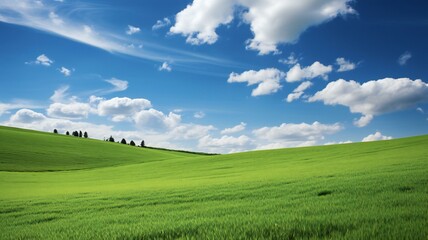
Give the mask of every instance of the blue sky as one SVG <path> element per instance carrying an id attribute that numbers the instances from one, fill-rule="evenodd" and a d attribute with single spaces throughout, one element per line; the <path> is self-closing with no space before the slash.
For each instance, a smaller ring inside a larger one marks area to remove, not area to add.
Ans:
<path id="1" fill-rule="evenodd" d="M 102 139 L 111 135 L 118 139 L 124 138 L 138 142 L 144 139 L 148 145 L 211 152 L 233 152 L 260 149 L 303 146 L 388 139 L 428 133 L 428 16 L 426 11 L 428 4 L 421 0 L 395 1 L 304 0 L 300 1 L 251 0 L 125 1 L 24 0 L 17 2 L 0 0 L 0 80 L 0 124 L 46 131 L 57 129 L 61 132 L 79 130 L 88 131 L 90 137 Z"/>

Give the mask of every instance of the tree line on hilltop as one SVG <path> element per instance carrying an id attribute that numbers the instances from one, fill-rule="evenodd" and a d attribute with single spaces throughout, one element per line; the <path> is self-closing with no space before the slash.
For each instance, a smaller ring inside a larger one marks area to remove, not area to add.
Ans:
<path id="1" fill-rule="evenodd" d="M 87 132 L 82 133 L 82 131 L 73 131 L 71 135 L 77 137 L 84 138 L 88 138 L 89 136 Z M 108 142 L 115 142 L 115 140 L 111 135 L 109 138 L 105 139 L 104 140 Z M 122 139 L 119 143 L 119 140 L 117 143 L 125 144 L 126 145 L 128 144 L 126 140 L 127 139 L 122 138 Z M 138 147 L 146 147 L 145 142 L 143 139 Z M 132 139 L 129 143 L 130 146 L 137 146 L 135 142 Z M 54 128 L 53 133 L 58 134 L 59 134 L 57 129 L 55 129 Z M 66 131 L 65 135 L 69 136 L 71 132 L 67 131 Z"/>

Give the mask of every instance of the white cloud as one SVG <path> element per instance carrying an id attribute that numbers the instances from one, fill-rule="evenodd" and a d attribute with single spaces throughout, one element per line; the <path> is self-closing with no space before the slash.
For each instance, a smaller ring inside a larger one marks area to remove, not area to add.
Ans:
<path id="1" fill-rule="evenodd" d="M 336 71 L 338 72 L 342 72 L 354 70 L 357 66 L 356 64 L 351 62 L 352 61 L 347 60 L 344 58 L 338 58 L 336 59 L 336 63 L 339 67 L 340 68 Z"/>
<path id="2" fill-rule="evenodd" d="M 287 102 L 291 102 L 300 98 L 304 93 L 304 91 L 311 87 L 313 84 L 311 82 L 307 81 L 302 83 L 293 91 L 293 92 L 288 95 L 286 100 Z"/>
<path id="3" fill-rule="evenodd" d="M 390 112 L 394 112 L 412 107 L 417 104 L 428 101 L 428 85 L 420 80 L 412 80 L 408 78 L 398 78 L 400 79 L 387 78 L 383 79 L 370 81 L 362 84 L 354 81 L 348 81 L 341 79 L 330 83 L 322 90 L 318 92 L 313 96 L 309 98 L 309 102 L 321 101 L 328 105 L 342 105 L 348 107 L 352 113 L 360 113 L 364 116 L 354 124 L 361 127 L 367 125 L 374 116 Z"/>
<path id="4" fill-rule="evenodd" d="M 230 128 L 226 128 L 223 130 L 221 132 L 222 135 L 228 135 L 240 132 L 245 130 L 246 126 L 246 123 L 242 122 L 241 123 L 235 126 Z"/>
<path id="5" fill-rule="evenodd" d="M 141 31 L 142 30 L 138 27 L 133 26 L 129 25 L 128 24 L 128 28 L 126 32 L 127 35 L 132 35 Z"/>
<path id="6" fill-rule="evenodd" d="M 366 126 L 373 120 L 374 116 L 370 114 L 364 114 L 366 115 L 362 115 L 359 119 L 355 119 L 354 121 L 354 125 L 358 127 L 362 127 Z"/>
<path id="7" fill-rule="evenodd" d="M 89 104 L 85 103 L 76 102 L 73 102 L 69 103 L 55 103 L 51 104 L 47 110 L 47 112 L 48 116 L 62 118 L 78 119 L 83 118 L 87 118 L 89 114 L 92 111 L 94 111 Z"/>
<path id="8" fill-rule="evenodd" d="M 218 36 L 215 30 L 220 26 L 229 24 L 234 19 L 234 11 L 237 9 L 246 9 L 242 15 L 244 22 L 249 24 L 255 38 L 247 40 L 247 49 L 257 50 L 261 55 L 271 53 L 278 53 L 277 45 L 283 43 L 295 43 L 303 32 L 310 27 L 321 24 L 335 18 L 340 15 L 352 14 L 356 12 L 349 6 L 350 0 L 327 0 L 323 1 L 315 0 L 285 1 L 269 0 L 196 0 L 176 15 L 176 23 L 170 30 L 171 33 L 180 34 L 187 37 L 186 42 L 193 44 L 212 44 L 218 40 Z"/>
<path id="9" fill-rule="evenodd" d="M 98 105 L 98 114 L 102 116 L 108 116 L 112 117 L 112 120 L 117 122 L 122 121 L 129 120 L 134 117 L 135 117 L 137 113 L 141 111 L 152 107 L 150 100 L 139 98 L 133 99 L 125 97 L 122 98 L 116 97 L 108 100 L 101 100 Z"/>
<path id="10" fill-rule="evenodd" d="M 54 91 L 54 93 L 50 98 L 51 101 L 56 102 L 63 102 L 65 98 L 66 97 L 68 96 L 67 92 L 69 88 L 69 86 L 63 86 L 58 89 Z"/>
<path id="11" fill-rule="evenodd" d="M 157 20 L 157 22 L 152 26 L 152 30 L 157 30 L 171 25 L 171 22 L 169 18 L 165 18 L 161 20 Z"/>
<path id="12" fill-rule="evenodd" d="M 170 72 L 172 71 L 172 67 L 167 63 L 169 62 L 163 62 L 161 66 L 160 66 L 158 70 L 161 71 L 165 71 Z"/>
<path id="13" fill-rule="evenodd" d="M 425 113 L 423 109 L 419 107 L 415 109 L 417 110 L 417 111 L 423 114 Z"/>
<path id="14" fill-rule="evenodd" d="M 19 109 L 15 114 L 10 117 L 10 121 L 12 122 L 21 123 L 31 123 L 44 120 L 46 118 L 43 114 L 35 112 L 29 109 Z"/>
<path id="15" fill-rule="evenodd" d="M 40 64 L 46 66 L 51 66 L 52 63 L 53 65 L 53 61 L 46 56 L 45 54 L 42 54 L 37 57 L 35 62 L 36 64 Z"/>
<path id="16" fill-rule="evenodd" d="M 333 141 L 334 142 L 328 142 L 323 145 L 333 145 L 342 144 L 346 144 L 353 143 L 353 142 L 349 140 L 347 141 L 341 141 L 337 142 Z"/>
<path id="17" fill-rule="evenodd" d="M 279 70 L 274 68 L 267 68 L 269 69 L 264 69 L 257 71 L 252 70 L 246 71 L 240 74 L 235 73 L 231 73 L 228 79 L 228 83 L 232 83 L 236 82 L 240 83 L 247 82 L 248 87 L 249 86 L 257 84 L 259 85 L 252 92 L 252 96 L 256 96 L 267 95 L 277 92 L 278 90 L 282 88 L 280 81 L 284 78 L 285 74 Z"/>
<path id="18" fill-rule="evenodd" d="M 186 42 L 193 45 L 208 44 L 212 44 L 216 42 L 219 37 L 215 31 L 218 26 L 229 24 L 233 19 L 233 6 L 235 2 L 234 0 L 194 0 L 192 4 L 187 6 L 187 7 L 176 15 L 176 24 L 170 28 L 170 32 L 176 34 L 181 34 L 187 37 Z"/>
<path id="19" fill-rule="evenodd" d="M 398 64 L 402 66 L 406 65 L 408 61 L 412 58 L 412 54 L 410 52 L 406 51 L 406 52 L 402 54 L 399 58 L 397 62 L 398 62 Z"/>
<path id="20" fill-rule="evenodd" d="M 200 111 L 195 113 L 194 114 L 194 118 L 201 119 L 205 117 L 205 113 Z"/>
<path id="21" fill-rule="evenodd" d="M 356 12 L 347 4 L 351 1 L 345 0 L 327 0 L 323 1 L 315 0 L 285 1 L 269 0 L 243 0 L 248 10 L 243 16 L 245 21 L 251 25 L 251 29 L 255 37 L 248 42 L 247 48 L 259 51 L 259 54 L 265 54 L 278 52 L 277 45 L 281 43 L 295 43 L 303 32 L 311 26 L 315 26 L 330 20 L 340 15 L 350 14 Z"/>
<path id="22" fill-rule="evenodd" d="M 284 123 L 279 126 L 269 127 L 265 127 L 254 130 L 253 131 L 254 136 L 257 138 L 258 145 L 257 149 L 268 149 L 277 148 L 292 147 L 307 146 L 319 144 L 319 141 L 324 139 L 324 135 L 327 135 L 336 133 L 343 129 L 341 125 L 337 123 L 329 125 L 330 124 L 324 124 L 317 122 L 311 124 L 303 123 L 298 124 L 290 123 Z"/>
<path id="23" fill-rule="evenodd" d="M 71 70 L 68 69 L 64 67 L 62 67 L 58 70 L 67 77 L 71 75 Z"/>
<path id="24" fill-rule="evenodd" d="M 111 84 L 114 88 L 108 91 L 108 93 L 124 91 L 128 88 L 128 83 L 127 81 L 114 78 L 110 78 L 112 79 L 104 80 L 107 82 Z"/>
<path id="25" fill-rule="evenodd" d="M 230 152 L 228 153 L 242 151 L 246 150 L 251 147 L 252 143 L 252 141 L 248 136 L 244 135 L 242 135 L 238 137 L 227 136 L 223 136 L 219 138 L 214 138 L 209 135 L 208 135 L 199 139 L 198 144 L 198 148 L 206 150 L 210 152 Z"/>
<path id="26" fill-rule="evenodd" d="M 207 125 L 187 124 L 180 124 L 172 129 L 168 134 L 171 138 L 175 140 L 184 139 L 184 140 L 199 139 L 207 135 L 211 131 L 215 130 L 215 127 L 211 125 Z"/>
<path id="27" fill-rule="evenodd" d="M 294 65 L 298 63 L 299 59 L 297 57 L 296 59 L 295 53 L 291 53 L 287 58 L 288 59 L 280 59 L 279 62 L 287 65 Z"/>
<path id="28" fill-rule="evenodd" d="M 139 111 L 133 118 L 133 119 L 138 127 L 144 130 L 158 132 L 167 130 L 176 127 L 181 121 L 181 116 L 177 114 L 171 112 L 167 115 L 155 109 L 151 109 Z"/>
<path id="29" fill-rule="evenodd" d="M 385 140 L 389 140 L 394 139 L 390 136 L 386 136 L 382 135 L 382 133 L 378 131 L 374 134 L 371 134 L 366 137 L 362 139 L 362 142 L 376 141 Z"/>
<path id="30" fill-rule="evenodd" d="M 307 79 L 313 79 L 317 77 L 321 77 L 326 80 L 328 79 L 328 74 L 333 71 L 332 70 L 332 66 L 330 65 L 326 66 L 317 61 L 310 66 L 306 66 L 308 67 L 301 68 L 300 64 L 297 64 L 292 67 L 287 73 L 285 78 L 287 82 L 296 82 L 301 81 Z"/>

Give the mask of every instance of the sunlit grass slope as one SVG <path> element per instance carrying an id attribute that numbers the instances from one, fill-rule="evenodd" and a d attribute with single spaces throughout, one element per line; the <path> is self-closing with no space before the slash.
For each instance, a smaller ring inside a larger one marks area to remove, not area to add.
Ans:
<path id="1" fill-rule="evenodd" d="M 139 148 L 104 142 L 8 128 L 0 128 L 0 239 L 174 239 L 178 238 L 211 239 L 246 239 L 250 238 L 285 239 L 317 239 L 322 238 L 343 239 L 428 239 L 428 136 L 424 136 L 378 142 L 252 152 L 226 155 L 208 156 Z"/>

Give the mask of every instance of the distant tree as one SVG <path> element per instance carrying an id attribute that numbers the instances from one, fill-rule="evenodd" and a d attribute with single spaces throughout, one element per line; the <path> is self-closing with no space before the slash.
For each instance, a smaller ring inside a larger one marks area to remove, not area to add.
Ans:
<path id="1" fill-rule="evenodd" d="M 76 137 L 80 136 L 79 135 L 78 131 L 73 131 L 72 135 Z"/>
<path id="2" fill-rule="evenodd" d="M 108 139 L 109 142 L 115 142 L 115 140 L 111 135 Z"/>
<path id="3" fill-rule="evenodd" d="M 120 143 L 123 144 L 127 144 L 126 140 L 123 138 Z"/>
<path id="4" fill-rule="evenodd" d="M 54 128 L 53 133 L 58 134 L 58 132 L 56 128 L 55 130 Z"/>
<path id="5" fill-rule="evenodd" d="M 82 131 L 79 131 L 79 137 L 82 138 L 83 134 L 82 135 Z"/>
<path id="6" fill-rule="evenodd" d="M 88 134 L 85 130 L 84 134 L 84 138 L 88 138 Z"/>
<path id="7" fill-rule="evenodd" d="M 132 146 L 136 146 L 135 142 L 132 140 L 130 142 L 131 147 Z"/>
<path id="8" fill-rule="evenodd" d="M 145 142 L 146 141 L 142 140 L 140 145 L 141 147 L 145 147 Z"/>
<path id="9" fill-rule="evenodd" d="M 67 130 L 66 135 L 70 135 L 69 130 L 68 132 Z"/>

